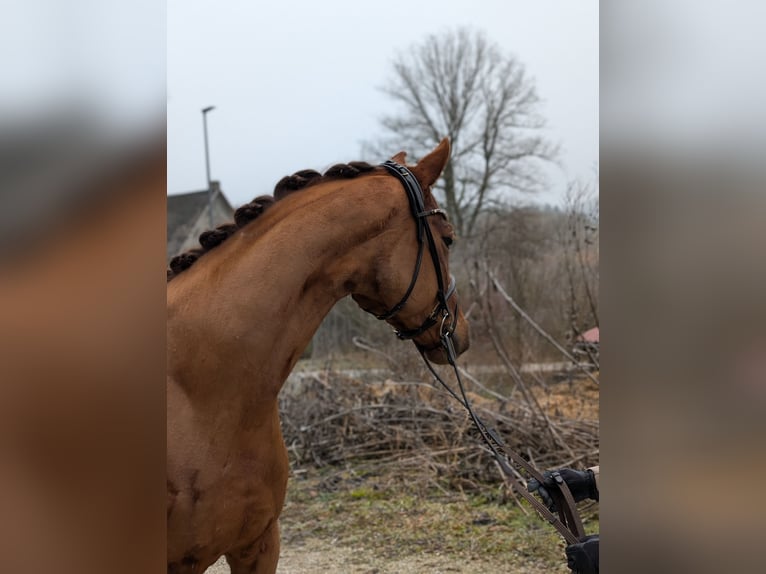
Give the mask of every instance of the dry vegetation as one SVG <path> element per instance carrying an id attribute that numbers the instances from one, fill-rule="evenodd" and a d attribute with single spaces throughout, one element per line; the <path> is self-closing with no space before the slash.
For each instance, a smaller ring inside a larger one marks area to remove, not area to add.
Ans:
<path id="1" fill-rule="evenodd" d="M 429 382 L 425 372 L 406 367 L 418 380 L 394 380 L 394 370 L 356 371 L 353 376 L 330 370 L 306 370 L 291 377 L 282 394 L 282 421 L 292 466 L 287 503 L 281 519 L 284 551 L 279 573 L 343 572 L 372 574 L 418 572 L 566 572 L 561 538 L 524 502 L 518 500 L 504 484 L 502 475 L 482 446 L 460 405 Z M 490 387 L 483 389 L 470 382 L 470 395 L 479 414 L 496 428 L 508 443 L 544 468 L 577 459 L 573 467 L 596 463 L 598 448 L 598 388 L 588 379 L 529 386 L 541 410 L 529 406 L 517 390 L 504 395 L 502 373 L 487 377 Z M 597 506 L 584 506 L 585 527 L 590 533 L 598 530 Z"/>
<path id="2" fill-rule="evenodd" d="M 427 374 L 421 373 L 420 381 L 396 381 L 389 378 L 378 382 L 367 382 L 334 372 L 315 372 L 293 378 L 283 391 L 281 405 L 284 436 L 294 464 L 322 467 L 360 461 L 373 461 L 377 464 L 396 465 L 398 473 L 421 472 L 420 479 L 454 488 L 479 492 L 502 479 L 492 458 L 484 449 L 464 409 L 444 391 L 427 382 Z M 531 402 L 514 393 L 506 396 L 487 388 L 469 390 L 469 397 L 480 417 L 503 437 L 509 447 L 526 456 L 542 469 L 564 466 L 596 464 L 598 455 L 597 387 L 588 379 L 533 388 Z"/>

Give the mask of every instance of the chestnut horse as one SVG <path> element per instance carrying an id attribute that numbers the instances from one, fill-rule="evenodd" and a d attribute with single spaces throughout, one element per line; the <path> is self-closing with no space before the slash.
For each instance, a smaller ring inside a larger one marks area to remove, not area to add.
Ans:
<path id="1" fill-rule="evenodd" d="M 454 238 L 452 229 L 430 192 L 448 160 L 450 144 L 446 139 L 416 165 L 404 168 L 404 151 L 382 166 L 359 163 L 333 166 L 324 176 L 306 169 L 280 181 L 273 197 L 260 197 L 235 212 L 235 223 L 201 235 L 202 248 L 172 260 L 167 295 L 167 398 L 168 572 L 202 572 L 224 554 L 233 574 L 274 574 L 279 556 L 279 518 L 286 492 L 288 460 L 280 429 L 277 398 L 284 381 L 328 312 L 342 298 L 350 294 L 361 307 L 391 324 L 402 338 L 412 338 L 419 350 L 436 363 L 446 363 L 449 353 L 460 354 L 468 347 L 468 325 L 459 309 L 448 266 L 448 247 Z"/>

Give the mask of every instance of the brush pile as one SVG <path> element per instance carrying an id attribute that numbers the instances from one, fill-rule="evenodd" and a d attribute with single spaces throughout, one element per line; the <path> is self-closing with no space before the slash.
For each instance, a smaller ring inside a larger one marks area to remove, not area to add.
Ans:
<path id="1" fill-rule="evenodd" d="M 296 374 L 288 380 L 280 396 L 283 435 L 294 467 L 340 465 L 350 462 L 370 462 L 392 466 L 403 474 L 420 476 L 429 481 L 438 479 L 465 490 L 481 490 L 486 484 L 497 484 L 500 472 L 463 407 L 442 389 L 429 382 L 430 377 L 422 372 L 419 381 L 399 381 L 377 376 L 377 381 L 365 382 L 360 377 L 331 371 Z M 550 402 L 550 390 L 538 389 L 504 396 L 483 387 L 476 381 L 469 383 L 468 397 L 478 415 L 489 426 L 495 429 L 508 446 L 525 457 L 541 470 L 566 466 L 582 468 L 598 462 L 597 387 L 588 393 L 588 380 L 561 390 L 571 402 L 573 394 L 585 395 L 583 401 L 596 402 L 589 414 L 583 417 L 584 408 L 565 408 Z"/>

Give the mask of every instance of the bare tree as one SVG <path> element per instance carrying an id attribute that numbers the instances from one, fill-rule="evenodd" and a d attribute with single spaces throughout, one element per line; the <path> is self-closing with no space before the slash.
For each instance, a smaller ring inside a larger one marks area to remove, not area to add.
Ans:
<path id="1" fill-rule="evenodd" d="M 585 329 L 599 325 L 598 298 L 599 272 L 599 211 L 597 179 L 596 183 L 570 182 L 565 198 L 566 224 L 560 231 L 559 239 L 562 247 L 569 293 L 569 304 L 570 330 L 574 338 Z"/>
<path id="2" fill-rule="evenodd" d="M 381 122 L 390 135 L 381 144 L 405 146 L 412 154 L 421 155 L 447 135 L 452 142 L 452 160 L 447 166 L 436 188 L 443 194 L 444 204 L 459 234 L 470 236 L 480 215 L 503 190 L 537 191 L 542 183 L 539 160 L 553 160 L 558 150 L 539 133 L 546 121 L 538 114 L 539 100 L 532 80 L 527 76 L 523 65 L 512 56 L 503 54 L 497 45 L 487 40 L 483 33 L 463 28 L 439 36 L 433 35 L 393 61 L 393 78 L 382 90 L 401 105 L 398 112 L 384 117 Z"/>

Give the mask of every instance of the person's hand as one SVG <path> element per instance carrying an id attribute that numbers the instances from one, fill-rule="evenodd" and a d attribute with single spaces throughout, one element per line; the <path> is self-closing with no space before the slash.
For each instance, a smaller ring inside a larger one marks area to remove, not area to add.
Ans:
<path id="1" fill-rule="evenodd" d="M 536 492 L 541 498 L 546 506 L 554 513 L 557 509 L 555 503 L 550 495 L 549 490 L 558 488 L 553 473 L 558 472 L 563 480 L 567 485 L 575 501 L 578 502 L 590 498 L 598 501 L 599 496 L 593 471 L 589 470 L 581 471 L 566 468 L 556 471 L 547 471 L 542 474 L 544 480 L 543 484 L 533 478 L 528 481 L 527 486 L 529 492 Z"/>
<path id="2" fill-rule="evenodd" d="M 582 538 L 580 543 L 571 545 L 566 548 L 567 565 L 574 574 L 597 574 L 599 571 L 599 535 L 593 535 Z"/>

